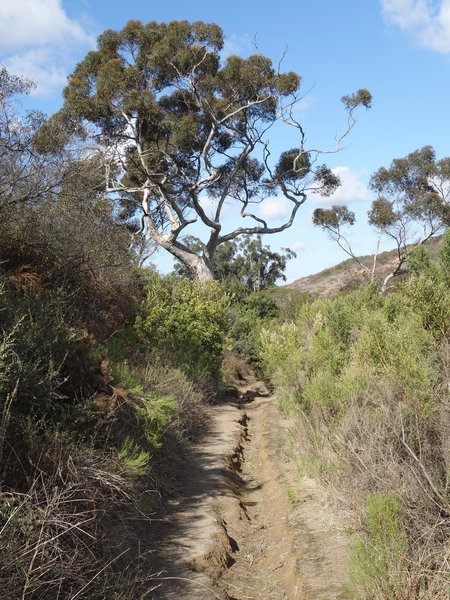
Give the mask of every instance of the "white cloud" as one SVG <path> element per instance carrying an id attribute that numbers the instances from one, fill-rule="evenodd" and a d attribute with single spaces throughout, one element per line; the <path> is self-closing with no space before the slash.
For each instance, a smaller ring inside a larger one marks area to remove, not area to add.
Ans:
<path id="1" fill-rule="evenodd" d="M 264 219 L 274 219 L 274 220 L 286 218 L 290 214 L 292 206 L 290 202 L 286 198 L 282 197 L 269 197 L 262 201 L 259 207 L 259 216 Z"/>
<path id="2" fill-rule="evenodd" d="M 420 44 L 425 47 L 441 53 L 450 53 L 450 0 L 382 0 L 382 11 L 386 22 L 397 25 L 402 29 L 412 34 L 415 40 Z"/>
<path id="3" fill-rule="evenodd" d="M 201 196 L 199 202 L 205 213 L 209 218 L 214 218 L 218 203 L 218 200 L 209 196 Z M 225 216 L 229 214 L 231 210 L 231 203 L 226 201 L 225 202 L 222 207 L 221 211 L 221 215 Z"/>
<path id="4" fill-rule="evenodd" d="M 232 55 L 239 55 L 246 54 L 250 52 L 256 53 L 254 42 L 249 34 L 245 34 L 241 35 L 232 34 L 231 36 L 225 38 L 223 48 L 221 52 L 221 56 L 225 59 Z"/>
<path id="5" fill-rule="evenodd" d="M 52 64 L 52 50 L 49 48 L 36 48 L 11 55 L 5 62 L 8 69 L 11 73 L 21 76 L 25 76 L 35 82 L 37 86 L 31 93 L 31 95 L 50 96 L 57 90 L 61 88 L 65 85 L 67 76 L 66 72 L 62 65 L 55 63 Z"/>
<path id="6" fill-rule="evenodd" d="M 67 67 L 71 69 L 75 63 L 73 53 L 93 46 L 95 38 L 77 21 L 69 18 L 64 9 L 61 0 L 0 0 L 0 51 L 2 55 L 2 62 L 13 74 L 30 77 L 37 85 L 34 95 L 47 96 L 59 91 L 66 81 Z"/>
<path id="7" fill-rule="evenodd" d="M 300 240 L 298 241 L 297 241 L 292 244 L 288 245 L 288 248 L 294 251 L 299 250 L 305 249 L 307 245 L 306 242 Z"/>
<path id="8" fill-rule="evenodd" d="M 341 186 L 337 189 L 335 193 L 327 197 L 323 197 L 318 194 L 309 194 L 308 198 L 317 204 L 346 204 L 352 202 L 371 200 L 371 196 L 365 184 L 359 178 L 365 174 L 365 170 L 358 173 L 345 166 L 340 166 L 332 169 L 333 173 L 339 177 L 341 181 Z"/>
<path id="9" fill-rule="evenodd" d="M 293 110 L 294 114 L 298 114 L 306 112 L 310 108 L 317 104 L 317 97 L 313 96 L 309 94 L 306 94 L 294 105 Z"/>
<path id="10" fill-rule="evenodd" d="M 217 201 L 216 201 L 212 198 L 208 196 L 204 196 L 200 198 L 199 202 L 201 207 L 208 217 L 212 218 L 216 209 L 217 205 Z"/>
<path id="11" fill-rule="evenodd" d="M 0 4 L 0 49 L 9 51 L 26 47 L 52 44 L 85 43 L 90 42 L 90 37 L 78 22 L 70 19 L 62 8 L 61 0 L 3 0 Z"/>
<path id="12" fill-rule="evenodd" d="M 382 0 L 382 4 L 383 14 L 387 21 L 389 21 L 398 25 L 404 29 L 424 22 L 428 16 L 428 8 L 426 0 Z"/>

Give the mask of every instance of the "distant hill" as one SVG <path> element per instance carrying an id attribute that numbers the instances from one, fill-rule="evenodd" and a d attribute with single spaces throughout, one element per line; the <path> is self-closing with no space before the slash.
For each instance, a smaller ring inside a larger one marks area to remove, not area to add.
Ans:
<path id="1" fill-rule="evenodd" d="M 302 278 L 296 280 L 290 284 L 282 287 L 289 289 L 316 294 L 320 297 L 331 296 L 343 290 L 350 289 L 367 280 L 367 274 L 353 259 L 349 258 L 335 266 L 324 270 L 318 273 Z M 380 253 L 377 260 L 376 277 L 381 281 L 394 268 L 396 261 L 396 250 L 391 250 Z M 432 256 L 436 254 L 437 250 L 441 240 L 441 236 L 437 236 L 428 242 L 427 247 L 430 248 Z M 358 258 L 363 264 L 371 268 L 373 261 L 373 255 L 367 255 Z M 400 277 L 393 279 L 392 285 L 394 285 L 399 281 Z"/>

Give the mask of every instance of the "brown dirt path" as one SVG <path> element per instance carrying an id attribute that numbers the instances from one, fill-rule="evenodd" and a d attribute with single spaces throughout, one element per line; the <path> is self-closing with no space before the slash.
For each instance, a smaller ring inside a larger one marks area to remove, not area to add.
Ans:
<path id="1" fill-rule="evenodd" d="M 160 587 L 153 595 L 154 600 L 169 600 L 182 598 L 186 600 L 346 600 L 340 583 L 346 580 L 348 570 L 346 552 L 349 524 L 328 505 L 324 492 L 316 482 L 304 478 L 296 484 L 296 469 L 282 448 L 289 423 L 279 416 L 275 398 L 270 396 L 257 381 L 243 388 L 240 401 L 232 401 L 213 407 L 210 430 L 187 460 L 180 490 L 166 508 L 166 513 L 158 528 L 159 547 L 155 549 L 158 556 L 156 567 L 161 571 Z"/>

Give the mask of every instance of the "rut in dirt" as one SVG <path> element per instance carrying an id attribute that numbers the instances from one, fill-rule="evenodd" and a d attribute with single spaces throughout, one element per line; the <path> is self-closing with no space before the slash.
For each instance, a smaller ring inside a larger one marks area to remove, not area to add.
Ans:
<path id="1" fill-rule="evenodd" d="M 233 398 L 211 408 L 211 423 L 209 431 L 199 444 L 193 447 L 184 466 L 177 491 L 164 508 L 165 512 L 155 527 L 156 538 L 159 542 L 152 557 L 152 567 L 160 572 L 158 579 L 160 586 L 153 594 L 154 600 L 168 600 L 183 598 L 189 600 L 319 600 L 344 599 L 341 583 L 347 576 L 346 546 L 347 538 L 342 528 L 336 527 L 335 517 L 323 501 L 323 492 L 307 482 L 294 500 L 288 493 L 296 476 L 295 467 L 283 448 L 289 423 L 282 419 L 277 411 L 275 398 L 270 396 L 262 384 L 255 380 L 241 389 L 239 399 Z"/>

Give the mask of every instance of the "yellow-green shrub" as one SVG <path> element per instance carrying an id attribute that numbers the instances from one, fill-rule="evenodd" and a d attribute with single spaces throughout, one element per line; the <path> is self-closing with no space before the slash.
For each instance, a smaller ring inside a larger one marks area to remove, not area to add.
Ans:
<path id="1" fill-rule="evenodd" d="M 135 327 L 149 345 L 164 350 L 167 354 L 167 359 L 185 368 L 187 372 L 208 377 L 217 380 L 220 374 L 224 337 L 227 325 L 228 312 L 230 299 L 218 282 L 201 282 L 153 275 L 148 283 L 146 296 L 142 304 L 140 314 L 137 318 Z"/>

